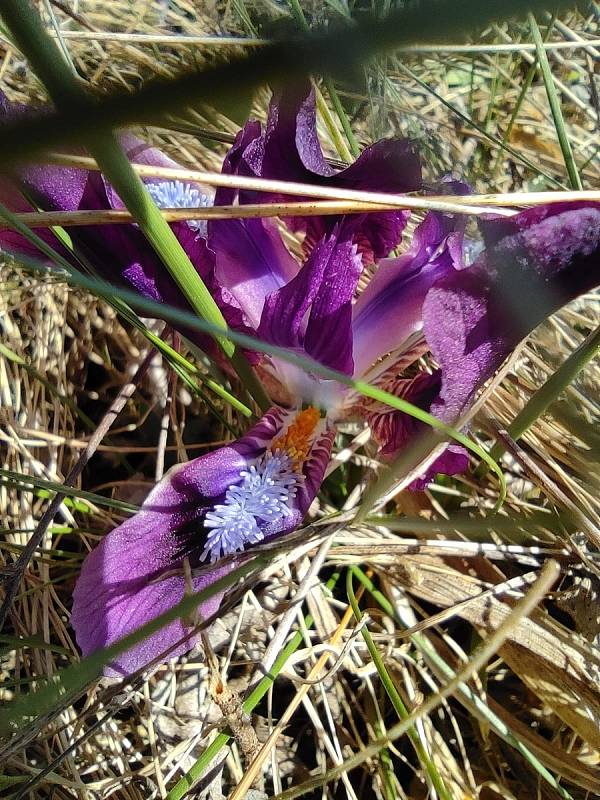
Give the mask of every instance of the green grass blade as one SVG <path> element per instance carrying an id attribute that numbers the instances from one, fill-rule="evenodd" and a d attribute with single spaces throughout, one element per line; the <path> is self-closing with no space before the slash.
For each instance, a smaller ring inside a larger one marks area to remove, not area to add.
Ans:
<path id="1" fill-rule="evenodd" d="M 572 188 L 576 190 L 582 190 L 583 186 L 575 160 L 569 136 L 566 129 L 562 113 L 560 100 L 558 96 L 543 39 L 534 15 L 530 13 L 528 17 L 532 34 L 536 48 L 537 58 L 543 78 L 550 107 L 556 131 L 565 164 Z"/>
<path id="2" fill-rule="evenodd" d="M 63 484 L 5 469 L 0 467 L 0 485 L 7 485 L 23 491 L 40 491 L 57 493 L 91 503 L 96 506 L 103 506 L 124 513 L 136 513 L 140 508 L 133 504 L 118 500 L 105 497 L 101 495 L 67 486 Z"/>
<path id="3" fill-rule="evenodd" d="M 403 701 L 398 690 L 391 677 L 366 625 L 360 630 L 372 660 L 375 665 L 383 686 L 399 718 L 405 720 L 410 717 L 410 713 Z M 419 760 L 429 777 L 431 783 L 441 800 L 453 800 L 452 796 L 446 786 L 435 765 L 429 756 L 416 727 L 412 726 L 406 731 Z M 362 616 L 352 585 L 352 580 L 354 573 L 354 568 L 350 568 L 347 573 L 346 585 L 347 595 L 357 623 L 361 622 Z"/>

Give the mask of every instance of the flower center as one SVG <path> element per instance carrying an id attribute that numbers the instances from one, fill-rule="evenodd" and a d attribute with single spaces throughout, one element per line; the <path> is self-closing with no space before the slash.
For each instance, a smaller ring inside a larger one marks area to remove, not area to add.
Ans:
<path id="1" fill-rule="evenodd" d="M 146 187 L 155 203 L 161 208 L 189 208 L 208 207 L 212 204 L 210 198 L 202 193 L 192 184 L 180 181 L 166 181 L 154 183 L 147 183 Z M 207 226 L 206 220 L 187 220 L 187 224 L 194 230 L 205 235 Z"/>
<path id="2" fill-rule="evenodd" d="M 312 435 L 320 418 L 319 412 L 312 407 L 298 413 L 285 432 L 274 441 L 271 448 L 260 457 L 255 464 L 240 472 L 240 482 L 230 486 L 225 495 L 224 502 L 216 505 L 206 514 L 204 525 L 208 533 L 201 560 L 209 559 L 213 563 L 226 555 L 241 551 L 249 544 L 257 543 L 264 539 L 264 528 L 281 519 L 292 515 L 291 503 L 302 480 L 302 466 L 310 451 Z"/>

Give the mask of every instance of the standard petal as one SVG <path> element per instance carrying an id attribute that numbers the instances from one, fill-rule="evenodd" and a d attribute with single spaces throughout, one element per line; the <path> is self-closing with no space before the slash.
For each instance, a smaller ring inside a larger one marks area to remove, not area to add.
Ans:
<path id="1" fill-rule="evenodd" d="M 314 248 L 297 276 L 285 286 L 267 298 L 258 331 L 258 336 L 274 344 L 303 350 L 310 356 L 326 366 L 351 374 L 353 370 L 351 320 L 351 302 L 362 267 L 362 261 L 351 241 L 339 239 L 339 231 L 335 230 L 332 234 L 319 242 Z"/>
<path id="2" fill-rule="evenodd" d="M 306 319 L 311 306 L 319 291 L 327 264 L 334 251 L 336 243 L 333 236 L 321 242 L 313 251 L 295 278 L 280 289 L 269 295 L 266 299 L 258 331 L 259 338 L 276 345 L 298 349 L 302 346 Z"/>
<path id="3" fill-rule="evenodd" d="M 363 375 L 377 359 L 403 345 L 411 335 L 421 330 L 423 323 L 423 304 L 426 294 L 434 283 L 462 265 L 456 261 L 461 234 L 453 218 L 437 213 L 429 213 L 415 231 L 410 249 L 399 257 L 381 260 L 374 276 L 359 297 L 354 307 L 352 324 L 356 375 Z"/>
<path id="4" fill-rule="evenodd" d="M 288 283 L 298 272 L 299 266 L 287 249 L 274 221 L 257 219 L 213 221 L 208 227 L 208 244 L 215 254 L 216 264 L 215 277 L 219 285 L 230 292 L 244 312 L 250 324 L 254 329 L 258 327 L 266 297 Z"/>
<path id="5" fill-rule="evenodd" d="M 336 170 L 325 159 L 317 134 L 314 92 L 308 83 L 300 83 L 274 96 L 271 103 L 265 132 L 258 136 L 255 127 L 247 129 L 243 137 L 238 140 L 235 156 L 227 166 L 230 170 L 259 177 L 346 188 L 398 193 L 417 190 L 421 187 L 421 173 L 419 160 L 410 142 L 399 139 L 382 140 L 365 149 L 356 161 L 345 169 Z M 348 216 L 345 223 L 352 229 L 354 240 L 367 260 L 385 257 L 399 242 L 407 217 L 405 210 Z M 293 229 L 305 231 L 307 249 L 326 235 L 340 219 L 333 217 L 296 217 L 288 220 Z M 241 203 L 259 199 L 265 202 L 281 201 L 281 195 L 244 192 L 240 194 Z"/>
<path id="6" fill-rule="evenodd" d="M 482 227 L 488 246 L 471 268 L 449 274 L 429 291 L 424 304 L 424 332 L 434 357 L 442 370 L 442 384 L 439 396 L 432 404 L 432 413 L 446 421 L 453 422 L 465 411 L 479 387 L 492 375 L 518 343 L 545 318 L 570 300 L 600 284 L 600 203 L 538 207 L 506 219 L 485 222 Z"/>
<path id="7" fill-rule="evenodd" d="M 313 302 L 307 323 L 304 341 L 304 348 L 309 355 L 320 363 L 350 375 L 354 374 L 352 327 L 352 301 L 362 269 L 362 258 L 357 252 L 357 246 L 350 241 L 338 241 L 327 261 L 317 296 Z"/>

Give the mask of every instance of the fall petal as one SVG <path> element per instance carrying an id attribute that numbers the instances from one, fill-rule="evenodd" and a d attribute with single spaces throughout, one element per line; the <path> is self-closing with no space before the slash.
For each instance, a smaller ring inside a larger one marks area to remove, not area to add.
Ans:
<path id="1" fill-rule="evenodd" d="M 74 592 L 72 622 L 80 647 L 85 655 L 112 644 L 181 601 L 187 591 L 204 589 L 235 567 L 235 561 L 205 564 L 206 544 L 215 527 L 207 525 L 211 514 L 218 516 L 234 486 L 239 486 L 266 451 L 296 418 L 294 414 L 274 407 L 243 437 L 209 454 L 172 468 L 150 493 L 139 512 L 105 536 L 85 560 Z M 264 524 L 260 539 L 268 539 L 291 530 L 299 524 L 319 489 L 330 454 L 333 433 L 325 429 L 318 432 L 307 453 L 297 491 L 291 496 L 285 514 L 275 515 Z M 125 675 L 145 665 L 175 643 L 174 655 L 190 650 L 195 640 L 188 621 L 176 620 L 116 658 L 106 670 L 107 674 Z M 217 594 L 201 605 L 199 610 L 204 618 L 218 610 L 222 594 Z M 184 566 L 186 558 L 190 568 L 191 585 L 186 581 Z M 248 492 L 256 492 L 252 482 Z"/>
<path id="2" fill-rule="evenodd" d="M 365 406 L 363 412 L 380 447 L 380 454 L 386 460 L 391 460 L 429 430 L 428 426 L 409 414 L 370 400 Z M 411 379 L 397 379 L 393 385 L 385 385 L 384 388 L 414 405 L 426 411 L 430 411 L 432 401 L 439 392 L 441 376 L 438 371 L 432 374 L 421 372 Z M 468 453 L 464 448 L 452 442 L 446 446 L 444 450 L 409 487 L 414 490 L 423 490 L 436 474 L 452 475 L 464 472 L 468 466 Z"/>

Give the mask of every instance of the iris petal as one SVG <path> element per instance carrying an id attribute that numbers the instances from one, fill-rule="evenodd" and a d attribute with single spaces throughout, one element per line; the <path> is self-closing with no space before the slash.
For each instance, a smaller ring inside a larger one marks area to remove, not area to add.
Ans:
<path id="1" fill-rule="evenodd" d="M 440 281 L 429 291 L 424 304 L 424 332 L 434 357 L 442 371 L 442 384 L 438 398 L 433 402 L 431 412 L 445 421 L 453 422 L 464 412 L 483 383 L 489 379 L 519 342 L 545 318 L 570 300 L 600 284 L 600 204 L 562 204 L 541 207 L 499 220 L 484 222 L 482 226 L 487 247 L 471 268 L 452 273 Z"/>
<path id="2" fill-rule="evenodd" d="M 326 366 L 342 371 L 349 375 L 353 374 L 351 316 L 351 302 L 362 267 L 362 261 L 351 241 L 340 239 L 338 229 L 319 242 L 313 250 L 297 276 L 283 287 L 267 297 L 257 335 L 271 343 L 296 349 L 304 349 L 306 353 Z"/>
<path id="3" fill-rule="evenodd" d="M 78 643 L 85 655 L 113 643 L 179 602 L 190 587 L 194 592 L 206 587 L 235 567 L 235 561 L 203 567 L 202 554 L 208 531 L 204 525 L 207 514 L 226 499 L 230 487 L 240 483 L 245 472 L 250 469 L 281 434 L 290 413 L 274 407 L 242 438 L 211 453 L 171 469 L 149 495 L 138 513 L 108 534 L 85 560 L 74 593 L 72 619 Z M 285 513 L 266 521 L 262 529 L 262 538 L 267 539 L 290 531 L 298 526 L 319 489 L 330 454 L 333 434 L 326 430 L 318 433 L 302 466 L 302 476 Z M 177 644 L 174 654 L 186 653 L 196 640 L 184 621 L 179 620 L 122 654 L 105 670 L 107 674 L 127 674 L 144 666 L 171 645 Z M 221 595 L 216 595 L 199 608 L 204 617 L 212 615 L 220 605 Z M 192 587 L 187 586 L 183 569 L 184 558 L 188 559 L 192 572 Z"/>
<path id="4" fill-rule="evenodd" d="M 384 259 L 378 265 L 377 271 L 355 304 L 352 323 L 356 369 L 357 374 L 364 374 L 377 359 L 403 345 L 411 335 L 422 329 L 423 321 L 423 302 L 431 286 L 444 276 L 461 266 L 458 253 L 462 234 L 454 218 L 438 213 L 429 213 L 415 231 L 409 251 L 396 258 Z"/>
<path id="5" fill-rule="evenodd" d="M 227 170 L 238 174 L 344 188 L 396 193 L 418 190 L 421 185 L 420 163 L 411 143 L 403 139 L 382 140 L 365 149 L 354 163 L 342 170 L 336 170 L 325 159 L 317 134 L 314 92 L 308 83 L 301 83 L 274 96 L 270 106 L 266 128 L 263 133 L 254 121 L 247 124 L 237 141 L 235 155 L 227 164 Z M 405 210 L 350 216 L 344 222 L 366 261 L 387 256 L 399 242 L 408 216 Z M 305 232 L 307 250 L 329 233 L 339 221 L 339 217 L 300 217 L 287 220 L 293 229 Z M 256 201 L 273 202 L 281 200 L 283 196 L 270 193 L 240 192 L 240 202 Z"/>

